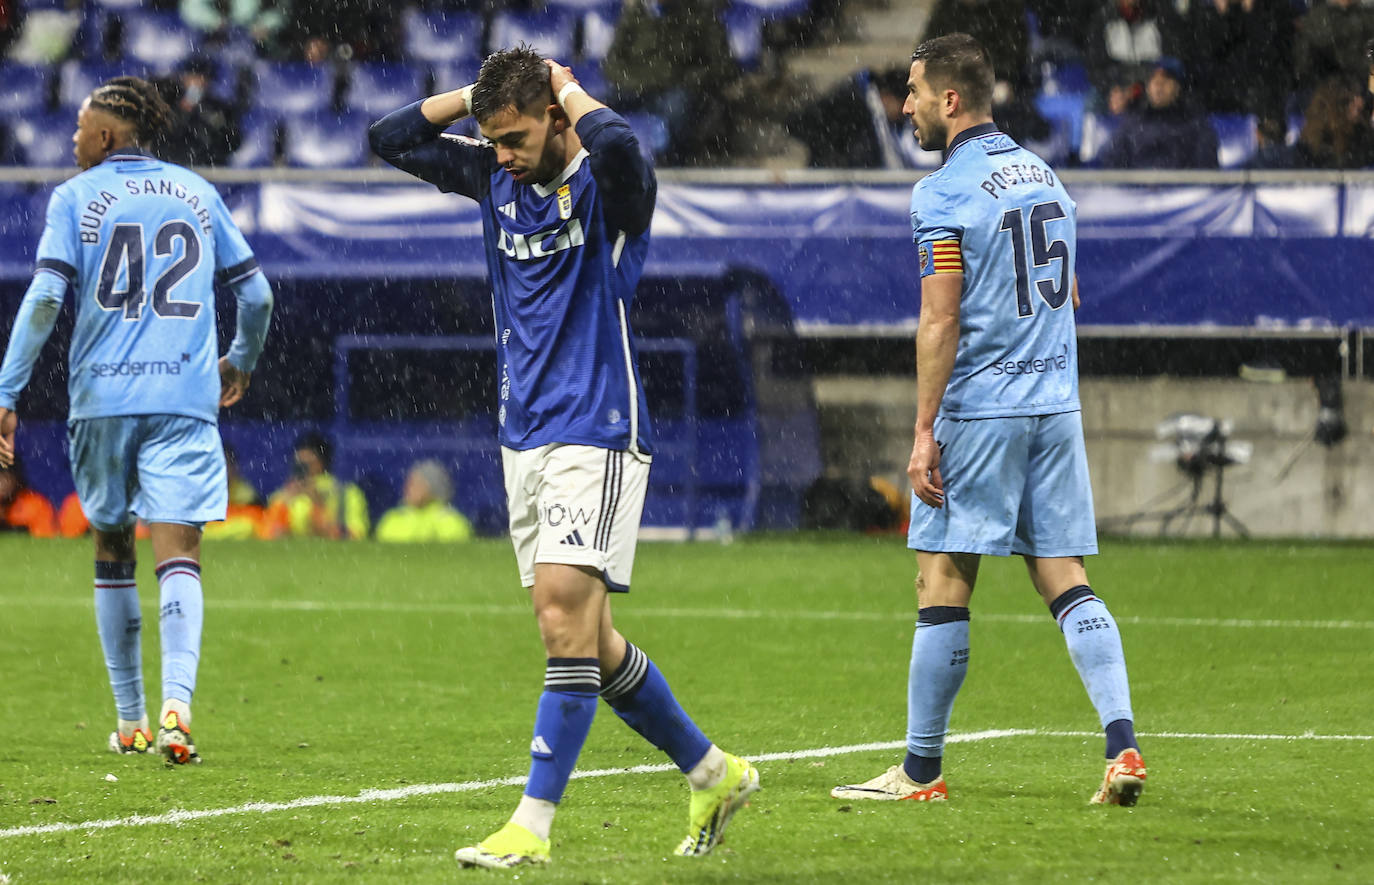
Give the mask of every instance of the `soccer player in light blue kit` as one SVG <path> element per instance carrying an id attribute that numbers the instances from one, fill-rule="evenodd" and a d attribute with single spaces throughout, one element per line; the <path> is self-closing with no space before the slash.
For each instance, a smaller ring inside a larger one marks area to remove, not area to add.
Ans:
<path id="1" fill-rule="evenodd" d="M 651 457 L 651 434 L 627 316 L 647 251 L 657 182 L 625 120 L 582 90 L 569 69 L 522 47 L 494 53 L 485 60 L 475 84 L 413 103 L 375 123 L 370 133 L 373 149 L 388 162 L 441 188 L 479 201 L 495 315 L 500 381 L 498 414 L 510 528 L 522 584 L 529 588 L 547 656 L 544 690 L 536 712 L 528 784 L 510 822 L 481 842 L 455 852 L 463 866 L 494 868 L 549 861 L 551 823 L 593 719 L 599 694 L 630 727 L 670 756 L 692 787 L 688 834 L 674 851 L 681 856 L 709 854 L 733 815 L 759 786 L 753 765 L 716 747 L 681 708 L 655 663 L 614 629 L 608 591 L 628 592 Z M 442 134 L 447 127 L 472 113 L 488 142 Z"/>
<path id="2" fill-rule="evenodd" d="M 73 475 L 80 503 L 95 533 L 95 615 L 119 717 L 109 748 L 120 753 L 159 752 L 176 765 L 200 760 L 190 734 L 203 616 L 199 537 L 204 523 L 224 519 L 227 505 L 226 467 L 216 423 L 218 410 L 242 398 L 264 342 L 274 301 L 254 256 L 213 186 L 189 170 L 157 160 L 149 150 L 166 133 L 170 111 L 149 82 L 122 76 L 100 86 L 82 103 L 73 140 L 76 163 L 83 171 L 54 190 L 37 252 L 36 272 L 19 309 L 0 372 L 0 464 L 14 458 L 17 401 L 69 289 L 75 299 L 75 324 L 68 357 L 70 405 L 68 432 Z M 159 586 L 163 701 L 155 744 L 148 723 L 141 670 L 141 620 L 135 574 L 134 518 L 148 521 Z M 237 334 L 226 357 L 218 358 L 214 290 L 216 279 L 232 287 L 237 301 Z"/>
<path id="3" fill-rule="evenodd" d="M 1049 165 L 997 130 L 990 115 L 993 70 L 985 50 L 965 34 L 926 40 L 913 55 L 906 106 L 922 149 L 944 151 L 944 164 L 915 184 L 911 201 L 912 232 L 918 251 L 922 301 L 917 336 L 917 424 L 908 473 L 914 489 L 908 546 L 917 551 L 919 615 L 913 642 L 908 685 L 908 752 L 903 762 L 866 783 L 836 787 L 831 795 L 846 799 L 944 801 L 948 794 L 940 763 L 949 717 L 969 662 L 969 607 L 981 555 L 1023 555 L 1033 584 L 1054 617 L 1106 734 L 1107 772 L 1091 803 L 1134 805 L 1147 777 L 1134 732 L 1125 661 L 1116 622 L 1088 584 L 1082 557 L 1098 551 L 1079 404 L 1076 347 L 1075 206 Z"/>

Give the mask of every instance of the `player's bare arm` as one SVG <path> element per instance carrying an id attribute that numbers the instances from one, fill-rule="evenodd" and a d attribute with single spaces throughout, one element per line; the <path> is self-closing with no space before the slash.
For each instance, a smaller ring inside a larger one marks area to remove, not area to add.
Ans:
<path id="1" fill-rule="evenodd" d="M 917 359 L 917 417 L 913 450 L 907 471 L 914 492 L 920 500 L 937 509 L 943 505 L 943 482 L 939 470 L 940 452 L 933 435 L 933 427 L 954 365 L 959 335 L 960 300 L 962 291 L 963 273 L 946 273 L 927 276 L 922 280 L 922 301 L 916 341 Z"/>
<path id="2" fill-rule="evenodd" d="M 1072 307 L 1075 312 L 1080 308 L 1080 302 L 1078 280 L 1077 275 L 1075 274 L 1072 286 L 1071 294 L 1072 298 Z"/>
<path id="3" fill-rule="evenodd" d="M 18 420 L 17 414 L 9 409 L 0 407 L 0 467 L 9 468 L 14 464 L 15 441 Z"/>
<path id="4" fill-rule="evenodd" d="M 605 104 L 593 98 L 582 89 L 571 69 L 552 59 L 544 59 L 550 70 L 550 83 L 554 96 L 568 118 L 570 126 L 574 127 L 583 115 L 599 108 L 606 108 Z"/>

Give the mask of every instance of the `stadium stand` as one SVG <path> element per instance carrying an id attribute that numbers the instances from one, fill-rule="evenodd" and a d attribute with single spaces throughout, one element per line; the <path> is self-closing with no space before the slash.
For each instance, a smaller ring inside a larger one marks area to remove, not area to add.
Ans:
<path id="1" fill-rule="evenodd" d="M 255 67 L 256 85 L 252 107 L 284 114 L 300 114 L 323 110 L 330 107 L 334 101 L 335 71 L 331 66 L 315 65 L 294 62 L 286 63 L 259 62 Z"/>
<path id="2" fill-rule="evenodd" d="M 0 68 L 0 81 L 6 85 L 0 92 L 0 113 L 12 119 L 38 112 L 45 104 L 49 81 L 49 71 L 44 67 L 23 64 L 5 63 Z"/>
<path id="3" fill-rule="evenodd" d="M 285 158 L 289 166 L 320 169 L 358 167 L 368 164 L 371 154 L 368 145 L 353 134 L 364 130 L 372 118 L 363 112 L 350 110 L 336 112 L 326 107 L 299 114 L 287 115 L 283 120 L 285 135 Z"/>
<path id="4" fill-rule="evenodd" d="M 427 12 L 414 5 L 403 12 L 401 20 L 403 49 L 407 57 L 415 61 L 433 64 L 471 64 L 475 67 L 482 57 L 482 44 L 483 24 L 479 14 L 453 11 L 441 12 Z"/>
<path id="5" fill-rule="evenodd" d="M 191 56 L 195 48 L 194 34 L 175 14 L 142 11 L 130 12 L 122 16 L 123 28 L 123 53 L 126 59 L 147 67 L 152 73 L 167 74 Z"/>
<path id="6" fill-rule="evenodd" d="M 575 17 L 567 11 L 550 6 L 546 9 L 523 11 L 503 10 L 493 15 L 488 43 L 492 46 L 512 46 L 522 43 L 530 44 L 547 57 L 562 59 L 571 59 L 575 57 L 573 37 L 574 33 Z"/>
<path id="7" fill-rule="evenodd" d="M 235 168 L 255 168 L 275 165 L 277 158 L 277 149 L 280 121 L 278 114 L 259 111 L 249 111 L 242 116 L 239 122 L 239 129 L 241 140 L 240 147 L 230 155 L 228 165 Z"/>
<path id="8" fill-rule="evenodd" d="M 356 64 L 351 68 L 345 102 L 347 108 L 370 115 L 374 119 L 413 101 L 425 94 L 427 74 L 416 66 L 403 63 L 374 63 Z"/>
<path id="9" fill-rule="evenodd" d="M 16 119 L 12 124 L 13 138 L 26 165 L 44 167 L 67 167 L 73 163 L 72 133 L 74 129 L 75 115 L 70 110 L 28 114 Z"/>
<path id="10" fill-rule="evenodd" d="M 1257 121 L 1254 115 L 1246 114 L 1211 114 L 1208 119 L 1218 137 L 1218 148 L 1219 166 L 1223 169 L 1245 168 L 1254 155 L 1257 147 L 1256 126 Z"/>

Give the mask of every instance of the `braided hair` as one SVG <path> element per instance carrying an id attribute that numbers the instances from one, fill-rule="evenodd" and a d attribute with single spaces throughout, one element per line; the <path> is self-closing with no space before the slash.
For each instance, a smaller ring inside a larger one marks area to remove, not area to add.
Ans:
<path id="1" fill-rule="evenodd" d="M 136 144 L 149 148 L 159 145 L 170 133 L 172 111 L 153 84 L 141 78 L 132 76 L 120 76 L 107 81 L 95 89 L 90 96 L 90 106 L 107 112 L 132 125 Z"/>

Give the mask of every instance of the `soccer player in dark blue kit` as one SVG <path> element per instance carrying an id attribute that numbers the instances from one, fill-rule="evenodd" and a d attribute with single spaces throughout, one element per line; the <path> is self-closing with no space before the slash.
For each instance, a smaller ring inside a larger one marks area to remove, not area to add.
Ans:
<path id="1" fill-rule="evenodd" d="M 913 53 L 905 108 L 923 150 L 943 150 L 943 165 L 916 183 L 911 200 L 912 235 L 918 252 L 921 304 L 917 340 L 917 418 L 908 472 L 913 488 L 908 546 L 917 551 L 919 611 L 909 669 L 907 754 L 904 761 L 865 783 L 840 785 L 831 794 L 842 799 L 944 801 L 949 794 L 942 773 L 942 752 L 952 707 L 969 665 L 969 609 L 981 555 L 1023 555 L 1033 585 L 1051 611 L 1105 732 L 1107 767 L 1092 804 L 1135 805 L 1147 774 L 1136 740 L 1125 659 L 1116 621 L 1089 585 L 1082 557 L 1098 552 L 1080 410 L 1076 342 L 1076 206 L 1049 165 L 996 129 L 991 116 L 993 69 L 985 49 L 965 33 L 927 40 Z"/>
<path id="2" fill-rule="evenodd" d="M 413 103 L 376 122 L 369 133 L 374 151 L 392 164 L 447 191 L 469 196 L 481 205 L 500 366 L 499 421 L 510 528 L 522 584 L 529 588 L 547 657 L 545 680 L 535 719 L 528 784 L 509 823 L 479 843 L 456 851 L 463 866 L 497 868 L 549 861 L 551 823 L 594 716 L 599 693 L 625 722 L 669 756 L 685 774 L 691 788 L 688 834 L 674 851 L 682 856 L 706 855 L 719 841 L 731 817 L 759 786 L 754 766 L 717 748 L 682 710 L 655 664 L 613 627 L 608 591 L 628 592 L 651 455 L 651 433 L 627 316 L 647 252 L 657 182 L 625 120 L 583 90 L 568 68 L 521 47 L 494 53 L 484 61 L 475 84 Z M 446 135 L 443 130 L 471 113 L 485 140 Z"/>

